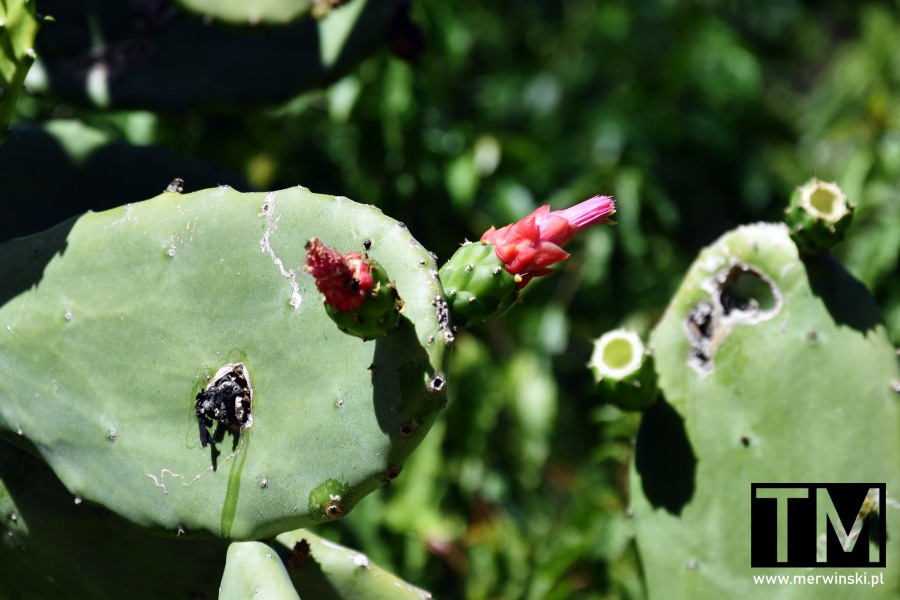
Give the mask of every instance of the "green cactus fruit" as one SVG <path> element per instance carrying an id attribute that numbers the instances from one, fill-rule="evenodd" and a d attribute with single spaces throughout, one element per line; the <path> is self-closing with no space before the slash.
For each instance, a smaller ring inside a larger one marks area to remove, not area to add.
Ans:
<path id="1" fill-rule="evenodd" d="M 352 252 L 342 256 L 314 237 L 306 244 L 307 260 L 307 269 L 316 280 L 316 286 L 323 295 L 323 303 L 327 314 L 338 326 L 341 331 L 366 341 L 392 333 L 399 324 L 403 303 L 398 294 L 394 282 L 388 278 L 383 267 L 376 261 L 364 253 Z"/>
<path id="2" fill-rule="evenodd" d="M 813 179 L 796 189 L 785 212 L 785 219 L 790 229 L 790 235 L 801 254 L 820 254 L 826 252 L 843 239 L 852 222 L 855 207 L 837 184 Z"/>
<path id="3" fill-rule="evenodd" d="M 896 353 L 872 296 L 830 254 L 802 257 L 783 224 L 760 224 L 736 228 L 700 253 L 650 337 L 662 397 L 644 414 L 637 440 L 630 487 L 638 546 L 650 598 L 821 598 L 824 588 L 816 585 L 759 586 L 752 576 L 810 574 L 810 569 L 750 569 L 751 484 L 779 482 L 886 482 L 888 497 L 882 503 L 889 533 L 900 529 L 900 512 L 895 497 L 900 486 L 900 402 L 897 389 L 900 378 Z M 872 570 L 883 576 L 884 585 L 865 590 L 867 598 L 894 598 L 900 582 L 900 536 L 891 533 L 876 551 L 886 553 L 886 568 Z M 860 598 L 858 586 L 827 586 L 828 598 Z M 856 569 L 828 569 L 825 574 L 854 574 Z"/>
<path id="4" fill-rule="evenodd" d="M 166 192 L 156 198 L 69 221 L 47 232 L 0 245 L 3 261 L 0 295 L 0 362 L 6 374 L 0 382 L 0 437 L 34 451 L 49 464 L 72 494 L 102 505 L 143 527 L 237 540 L 257 539 L 342 516 L 361 498 L 390 480 L 421 440 L 446 402 L 446 364 L 451 334 L 434 259 L 400 223 L 346 198 L 313 194 L 301 187 L 246 195 L 225 187 L 184 194 Z M 388 271 L 405 303 L 400 326 L 390 335 L 366 345 L 338 331 L 318 300 L 313 278 L 301 272 L 306 239 L 324 236 L 339 247 L 364 249 Z M 318 495 L 339 495 L 337 511 Z"/>
<path id="5" fill-rule="evenodd" d="M 440 269 L 440 277 L 447 296 L 453 321 L 456 325 L 464 327 L 474 325 L 505 312 L 514 304 L 518 297 L 517 284 L 522 279 L 507 272 L 491 244 L 465 242 Z"/>
<path id="6" fill-rule="evenodd" d="M 271 546 L 260 542 L 233 542 L 228 549 L 224 572 L 220 586 L 219 600 L 242 600 L 256 597 L 268 600 L 300 600 L 300 596 L 295 589 L 284 565 L 276 551 Z"/>
<path id="7" fill-rule="evenodd" d="M 223 543 L 181 539 L 175 532 L 165 536 L 149 535 L 123 519 L 68 492 L 47 465 L 34 456 L 4 442 L 0 442 L 0 577 L 2 584 L 0 597 L 15 599 L 89 598 L 93 600 L 115 600 L 123 598 L 123 589 L 133 600 L 156 600 L 160 598 L 215 598 L 227 549 Z"/>
<path id="8" fill-rule="evenodd" d="M 34 0 L 10 0 L 0 4 L 0 145 L 6 140 L 8 130 L 19 93 L 22 88 L 27 73 L 35 60 L 34 42 L 39 26 Z"/>
<path id="9" fill-rule="evenodd" d="M 278 548 L 287 565 L 287 571 L 296 588 L 304 599 L 323 600 L 426 600 L 432 598 L 431 594 L 410 584 L 376 565 L 365 555 L 320 537 L 307 530 L 297 530 L 279 535 L 273 545 Z"/>
<path id="10" fill-rule="evenodd" d="M 323 87 L 343 76 L 367 56 L 385 44 L 390 25 L 401 0 L 355 0 L 322 20 L 302 19 L 283 26 L 236 27 L 187 14 L 165 2 L 123 2 L 119 0 L 41 0 L 41 11 L 54 17 L 54 23 L 45 27 L 37 41 L 38 59 L 25 81 L 30 91 L 50 94 L 73 104 L 120 109 L 144 109 L 181 113 L 198 110 L 215 111 L 246 111 L 248 107 L 282 103 L 304 91 Z M 228 3 L 254 12 L 261 3 L 235 0 Z M 282 2 L 278 3 L 290 11 L 309 2 Z"/>
<path id="11" fill-rule="evenodd" d="M 594 348 L 588 365 L 593 373 L 603 398 L 625 410 L 643 411 L 654 403 L 658 391 L 652 356 L 636 332 L 620 329 L 615 329 L 604 334 L 594 342 Z"/>

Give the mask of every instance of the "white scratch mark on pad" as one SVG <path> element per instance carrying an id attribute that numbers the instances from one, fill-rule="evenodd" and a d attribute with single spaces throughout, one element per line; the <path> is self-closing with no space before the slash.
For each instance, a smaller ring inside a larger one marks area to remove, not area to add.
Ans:
<path id="1" fill-rule="evenodd" d="M 279 269 L 281 275 L 289 280 L 292 292 L 289 303 L 296 311 L 301 307 L 302 300 L 296 278 L 296 272 L 292 269 L 285 269 L 283 262 L 275 253 L 270 243 L 270 236 L 277 228 L 280 215 L 275 215 L 276 203 L 276 192 L 269 192 L 266 196 L 258 216 L 266 218 L 266 229 L 260 242 L 261 250 L 269 255 L 273 262 Z"/>
<path id="2" fill-rule="evenodd" d="M 206 474 L 214 470 L 214 468 L 211 464 L 206 470 L 196 475 L 188 481 L 183 474 L 176 473 L 166 467 L 162 469 L 158 477 L 153 474 L 147 473 L 146 476 L 152 480 L 156 487 L 163 490 L 164 495 L 169 495 L 169 490 L 165 482 L 166 475 L 173 479 L 181 479 L 182 487 L 187 487 L 197 481 Z M 233 459 L 243 451 L 242 447 L 225 457 L 222 461 L 223 463 Z"/>

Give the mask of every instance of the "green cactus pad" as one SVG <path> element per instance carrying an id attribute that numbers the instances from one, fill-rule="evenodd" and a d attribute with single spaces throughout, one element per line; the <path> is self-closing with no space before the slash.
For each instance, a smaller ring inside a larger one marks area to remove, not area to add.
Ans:
<path id="1" fill-rule="evenodd" d="M 492 245 L 488 244 L 465 242 L 440 270 L 440 277 L 448 298 L 450 310 L 454 323 L 463 327 L 477 324 L 503 313 L 513 305 L 518 297 L 515 277 L 505 270 Z"/>
<path id="2" fill-rule="evenodd" d="M 737 228 L 704 250 L 694 263 L 650 339 L 663 398 L 644 414 L 637 442 L 630 486 L 638 544 L 650 598 L 821 598 L 822 586 L 756 586 L 752 575 L 810 574 L 809 570 L 750 569 L 750 483 L 793 482 L 887 482 L 888 497 L 883 503 L 889 533 L 900 528 L 896 490 L 900 489 L 900 399 L 895 388 L 900 377 L 896 355 L 877 307 L 867 291 L 829 255 L 801 259 L 785 225 L 763 224 Z M 885 584 L 865 591 L 866 598 L 894 598 L 900 581 L 900 536 L 890 533 L 881 551 L 886 552 Z M 827 586 L 828 598 L 858 598 L 861 592 L 854 586 Z"/>
<path id="3" fill-rule="evenodd" d="M 31 454 L 0 441 L 0 568 L 3 598 L 23 599 L 88 598 L 92 600 L 119 600 L 125 595 L 133 600 L 157 600 L 161 598 L 215 598 L 226 553 L 224 543 L 182 539 L 175 531 L 166 536 L 149 535 L 108 511 L 77 498 L 67 491 L 46 464 Z"/>
<path id="4" fill-rule="evenodd" d="M 287 570 L 302 598 L 314 600 L 427 600 L 432 598 L 431 594 L 412 585 L 376 565 L 366 555 L 320 537 L 307 530 L 298 530 L 279 535 L 274 546 L 278 548 L 287 565 Z"/>
<path id="5" fill-rule="evenodd" d="M 355 0 L 320 21 L 303 19 L 286 26 L 239 28 L 212 22 L 184 13 L 168 3 L 112 0 L 42 0 L 41 11 L 54 17 L 55 22 L 44 27 L 38 41 L 39 59 L 25 81 L 31 91 L 50 93 L 71 103 L 115 109 L 135 108 L 177 112 L 192 110 L 240 110 L 283 102 L 303 91 L 322 87 L 338 79 L 383 43 L 399 0 Z M 235 2 L 252 10 L 258 2 Z"/>
<path id="6" fill-rule="evenodd" d="M 278 554 L 269 545 L 259 542 L 234 542 L 229 546 L 225 568 L 220 587 L 219 600 L 241 600 L 257 597 L 269 600 L 301 600 Z"/>
<path id="7" fill-rule="evenodd" d="M 236 24 L 279 24 L 288 23 L 309 14 L 314 2 L 309 0 L 176 0 L 176 3 L 188 11 L 208 18 Z"/>
<path id="8" fill-rule="evenodd" d="M 588 365 L 592 371 L 600 389 L 603 398 L 625 410 L 645 410 L 655 401 L 658 391 L 652 357 L 636 332 L 619 329 L 615 329 L 604 334 L 594 342 L 594 349 Z"/>
<path id="9" fill-rule="evenodd" d="M 401 224 L 347 198 L 317 195 L 299 187 L 275 192 L 242 194 L 225 187 L 183 195 L 169 192 L 150 200 L 84 216 L 39 235 L 0 245 L 3 258 L 0 363 L 7 374 L 0 383 L 0 436 L 39 452 L 73 494 L 100 504 L 145 527 L 235 539 L 258 538 L 345 515 L 360 498 L 392 478 L 430 426 L 446 399 L 448 324 L 435 262 Z M 405 302 L 400 326 L 394 333 L 367 345 L 340 332 L 326 315 L 312 279 L 302 268 L 305 241 L 314 236 L 326 237 L 342 248 L 365 248 L 390 274 Z M 225 366 L 244 364 L 253 425 L 241 432 L 209 423 L 216 445 L 202 448 L 195 400 Z"/>
<path id="10" fill-rule="evenodd" d="M 825 182 L 814 178 L 795 191 L 786 210 L 785 220 L 790 228 L 790 234 L 801 254 L 820 254 L 826 252 L 843 239 L 852 222 L 855 206 L 849 202 L 841 188 L 834 183 Z"/>
<path id="11" fill-rule="evenodd" d="M 18 96 L 26 76 L 36 57 L 34 43 L 39 25 L 34 0 L 9 0 L 0 4 L 0 145 L 5 141 Z"/>

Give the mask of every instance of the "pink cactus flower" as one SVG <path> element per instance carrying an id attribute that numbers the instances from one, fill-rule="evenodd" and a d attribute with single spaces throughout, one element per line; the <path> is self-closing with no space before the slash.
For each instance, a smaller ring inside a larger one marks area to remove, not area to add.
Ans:
<path id="1" fill-rule="evenodd" d="M 315 279 L 317 288 L 325 297 L 325 301 L 337 311 L 348 312 L 359 308 L 364 303 L 367 293 L 375 286 L 370 271 L 370 266 L 367 257 L 355 252 L 342 255 L 327 246 L 316 238 L 312 238 L 305 246 L 307 253 L 307 269 Z"/>
<path id="2" fill-rule="evenodd" d="M 550 211 L 548 206 L 542 206 L 520 221 L 498 229 L 492 227 L 481 238 L 482 244 L 493 244 L 498 257 L 503 263 L 507 271 L 521 279 L 517 284 L 517 289 L 523 288 L 532 278 L 549 274 L 553 271 L 548 267 L 571 256 L 561 249 L 572 240 L 576 233 L 594 224 L 608 222 L 611 215 L 615 213 L 615 201 L 610 196 L 595 196 L 577 205 L 564 210 Z"/>

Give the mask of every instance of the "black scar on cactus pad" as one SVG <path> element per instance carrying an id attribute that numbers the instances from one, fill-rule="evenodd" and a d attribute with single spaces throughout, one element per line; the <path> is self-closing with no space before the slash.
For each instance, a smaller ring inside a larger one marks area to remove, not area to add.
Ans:
<path id="1" fill-rule="evenodd" d="M 198 419 L 199 433 L 202 447 L 216 443 L 209 431 L 214 421 L 229 430 L 238 433 L 252 426 L 252 387 L 250 386 L 249 375 L 243 363 L 225 365 L 219 370 L 203 390 L 198 393 L 195 400 L 195 414 Z"/>

